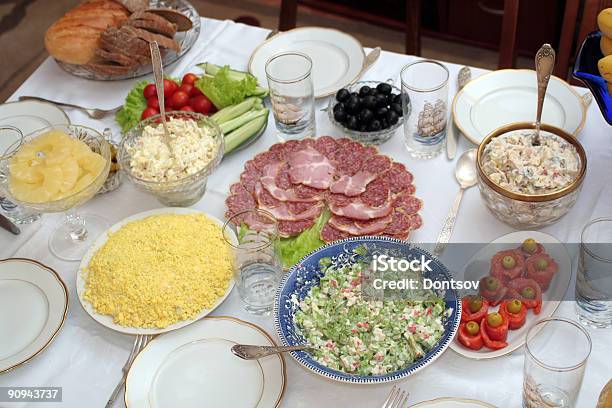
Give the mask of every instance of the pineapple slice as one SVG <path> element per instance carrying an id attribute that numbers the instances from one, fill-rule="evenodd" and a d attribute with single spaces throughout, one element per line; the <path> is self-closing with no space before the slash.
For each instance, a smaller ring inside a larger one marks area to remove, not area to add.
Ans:
<path id="1" fill-rule="evenodd" d="M 70 192 L 70 194 L 73 194 L 81 191 L 87 187 L 92 184 L 96 177 L 91 173 L 87 173 L 81 177 Z"/>
<path id="2" fill-rule="evenodd" d="M 11 176 L 18 180 L 22 181 L 26 183 L 41 183 L 44 178 L 41 172 L 41 167 L 38 162 L 32 161 L 33 163 L 26 161 L 20 161 L 12 159 L 9 164 L 9 169 Z"/>
<path id="3" fill-rule="evenodd" d="M 62 183 L 59 190 L 63 193 L 67 192 L 73 189 L 80 175 L 80 168 L 77 162 L 72 159 L 66 161 L 61 165 L 62 175 Z"/>
<path id="4" fill-rule="evenodd" d="M 61 189 L 63 182 L 63 175 L 62 168 L 58 165 L 53 166 L 49 166 L 45 167 L 42 171 L 44 176 L 44 180 L 40 188 L 42 190 L 43 190 L 53 201 Z"/>
<path id="5" fill-rule="evenodd" d="M 11 193 L 17 200 L 29 203 L 41 203 L 45 202 L 50 201 L 51 197 L 41 187 L 41 183 L 34 184 L 28 183 L 15 179 L 11 176 L 9 187 Z"/>
<path id="6" fill-rule="evenodd" d="M 72 139 L 71 147 L 73 154 L 73 155 L 77 160 L 82 157 L 92 153 L 92 151 L 90 147 L 84 142 L 80 140 L 76 139 Z"/>
<path id="7" fill-rule="evenodd" d="M 96 177 L 101 173 L 104 168 L 106 164 L 106 160 L 100 155 L 96 153 L 90 151 L 90 153 L 79 158 L 78 161 L 79 166 L 88 172 L 93 174 L 94 177 Z"/>

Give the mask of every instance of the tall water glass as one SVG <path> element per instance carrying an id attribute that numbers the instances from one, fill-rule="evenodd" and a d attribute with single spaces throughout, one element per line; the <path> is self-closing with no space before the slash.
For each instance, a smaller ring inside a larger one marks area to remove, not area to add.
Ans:
<path id="1" fill-rule="evenodd" d="M 529 330 L 526 337 L 523 390 L 523 408 L 566 408 L 575 407 L 577 396 L 579 392 L 583 378 L 587 360 L 590 354 L 592 346 L 590 336 L 579 323 L 568 319 L 553 317 L 536 322 Z"/>
<path id="2" fill-rule="evenodd" d="M 291 139 L 298 139 L 315 135 L 315 116 L 314 91 L 311 74 L 313 62 L 307 55 L 297 52 L 285 52 L 273 56 L 266 62 L 265 69 L 269 87 L 272 106 L 276 125 L 280 138 L 284 140 Z"/>
<path id="3" fill-rule="evenodd" d="M 402 103 L 404 115 L 404 128 L 405 144 L 410 155 L 417 158 L 429 159 L 435 157 L 443 150 L 446 133 L 448 105 L 448 85 L 449 71 L 445 66 L 438 62 L 431 60 L 418 60 L 403 67 L 400 76 L 402 87 Z"/>
<path id="4" fill-rule="evenodd" d="M 235 281 L 241 298 L 245 305 L 246 310 L 254 314 L 264 315 L 269 314 L 272 309 L 275 295 L 282 276 L 282 265 L 280 260 L 278 244 L 278 232 L 277 221 L 269 212 L 253 209 L 236 214 L 225 223 L 223 230 L 225 240 L 234 250 L 234 263 L 233 267 Z M 237 236 L 237 242 L 232 238 Z"/>
<path id="5" fill-rule="evenodd" d="M 612 217 L 600 218 L 591 221 L 584 227 L 581 237 L 580 252 L 577 269 L 576 284 L 576 312 L 580 321 L 589 326 L 600 328 L 607 328 L 612 327 Z"/>

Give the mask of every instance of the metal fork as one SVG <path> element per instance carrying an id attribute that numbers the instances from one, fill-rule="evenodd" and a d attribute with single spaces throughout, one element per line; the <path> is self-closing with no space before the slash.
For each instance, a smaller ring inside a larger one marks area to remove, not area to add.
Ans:
<path id="1" fill-rule="evenodd" d="M 112 109 L 102 109 L 88 108 L 77 105 L 72 104 L 63 102 L 59 102 L 43 98 L 34 96 L 20 96 L 18 101 L 22 101 L 29 100 L 38 101 L 50 103 L 60 106 L 68 107 L 80 110 L 86 113 L 90 118 L 95 119 L 101 119 L 105 117 L 116 113 L 122 106 L 117 107 Z"/>
<path id="2" fill-rule="evenodd" d="M 137 335 L 134 341 L 133 347 L 127 360 L 125 364 L 122 369 L 122 376 L 120 381 L 115 388 L 112 393 L 105 407 L 106 408 L 110 408 L 114 403 L 119 393 L 123 387 L 125 383 L 127 374 L 129 369 L 135 358 L 139 353 L 151 340 L 153 336 L 147 335 Z"/>
<path id="3" fill-rule="evenodd" d="M 409 393 L 403 390 L 397 386 L 393 386 L 389 394 L 383 404 L 381 408 L 404 408 L 408 406 L 407 402 L 409 395 Z"/>

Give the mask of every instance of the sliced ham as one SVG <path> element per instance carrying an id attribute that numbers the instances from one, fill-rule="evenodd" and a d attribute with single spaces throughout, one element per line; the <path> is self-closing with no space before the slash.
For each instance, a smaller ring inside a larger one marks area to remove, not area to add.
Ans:
<path id="1" fill-rule="evenodd" d="M 329 188 L 333 180 L 334 167 L 327 158 L 312 147 L 306 147 L 308 148 L 292 153 L 288 161 L 290 168 L 290 177 L 292 182 L 296 184 L 301 184 L 315 188 L 325 190 Z"/>
<path id="2" fill-rule="evenodd" d="M 365 192 L 367 185 L 378 177 L 377 175 L 364 171 L 359 171 L 352 176 L 346 175 L 342 176 L 331 184 L 330 189 L 331 193 L 343 194 L 350 197 L 357 196 Z"/>
<path id="3" fill-rule="evenodd" d="M 260 181 L 265 190 L 276 199 L 280 201 L 301 202 L 314 202 L 321 201 L 324 197 L 324 191 L 318 194 L 308 197 L 299 196 L 293 188 L 287 189 L 280 188 L 276 183 L 276 178 L 283 165 L 283 162 L 276 162 L 267 165 L 264 169 Z"/>
<path id="4" fill-rule="evenodd" d="M 392 219 L 392 215 L 390 214 L 386 216 L 366 221 L 357 221 L 347 218 L 334 215 L 330 218 L 329 223 L 330 225 L 339 230 L 355 236 L 372 235 L 376 235 L 384 231 Z"/>
<path id="5" fill-rule="evenodd" d="M 387 216 L 392 212 L 393 208 L 391 199 L 387 199 L 383 205 L 379 207 L 371 207 L 357 199 L 345 206 L 338 206 L 331 202 L 329 204 L 330 211 L 336 215 L 358 220 L 368 220 Z"/>
<path id="6" fill-rule="evenodd" d="M 305 211 L 299 213 L 295 213 L 291 210 L 293 209 L 288 203 L 273 199 L 262 187 L 261 183 L 257 183 L 255 186 L 255 197 L 258 204 L 258 208 L 266 211 L 273 215 L 277 220 L 284 221 L 297 221 L 315 218 L 319 216 L 324 207 L 324 202 L 318 202 L 308 207 Z"/>

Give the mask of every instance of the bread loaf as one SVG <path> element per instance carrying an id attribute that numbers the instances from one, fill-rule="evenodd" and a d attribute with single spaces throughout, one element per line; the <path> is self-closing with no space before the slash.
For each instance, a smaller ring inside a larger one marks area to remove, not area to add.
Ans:
<path id="1" fill-rule="evenodd" d="M 112 0 L 89 0 L 70 10 L 50 27 L 45 34 L 45 46 L 50 55 L 63 62 L 71 64 L 86 64 L 95 56 L 95 52 L 99 45 L 101 34 L 110 26 L 117 27 L 129 17 L 129 11 L 122 5 Z"/>

